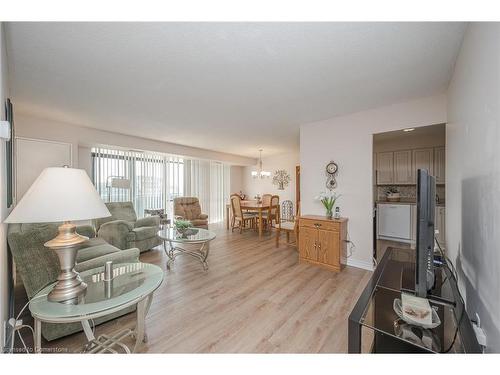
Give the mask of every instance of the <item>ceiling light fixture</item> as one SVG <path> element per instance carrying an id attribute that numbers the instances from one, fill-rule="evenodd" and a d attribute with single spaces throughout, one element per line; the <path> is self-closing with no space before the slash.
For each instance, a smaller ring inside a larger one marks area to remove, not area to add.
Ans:
<path id="1" fill-rule="evenodd" d="M 268 178 L 271 176 L 271 172 L 264 171 L 262 165 L 262 149 L 259 150 L 259 156 L 258 169 L 256 172 L 255 170 L 251 172 L 252 177 L 254 178 L 258 178 L 262 179 L 264 178 Z"/>
<path id="2" fill-rule="evenodd" d="M 416 130 L 413 128 L 408 128 L 403 130 L 405 132 L 410 132 Z"/>

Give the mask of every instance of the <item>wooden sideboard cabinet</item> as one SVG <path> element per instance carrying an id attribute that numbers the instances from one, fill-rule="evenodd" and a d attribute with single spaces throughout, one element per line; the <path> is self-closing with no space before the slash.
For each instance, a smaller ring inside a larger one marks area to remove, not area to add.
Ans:
<path id="1" fill-rule="evenodd" d="M 347 224 L 348 220 L 346 218 L 334 219 L 329 219 L 323 216 L 304 215 L 299 218 L 299 261 L 317 265 L 337 272 L 342 270 L 346 263 L 347 251 L 347 245 L 346 241 L 347 235 Z"/>

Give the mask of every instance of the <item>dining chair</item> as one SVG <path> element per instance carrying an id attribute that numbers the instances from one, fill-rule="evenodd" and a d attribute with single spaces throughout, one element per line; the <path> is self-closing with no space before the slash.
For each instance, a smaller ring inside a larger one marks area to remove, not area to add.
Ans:
<path id="1" fill-rule="evenodd" d="M 279 247 L 279 243 L 281 231 L 284 231 L 286 234 L 286 241 L 287 245 L 292 245 L 298 247 L 299 237 L 299 229 L 298 225 L 300 213 L 300 204 L 298 201 L 297 206 L 296 214 L 294 220 L 295 221 L 279 221 L 276 228 L 276 247 Z M 290 242 L 290 233 L 294 233 L 295 240 L 294 242 Z"/>
<path id="2" fill-rule="evenodd" d="M 293 203 L 291 200 L 286 200 L 281 203 L 280 221 L 292 221 L 294 220 L 294 216 Z"/>
<path id="3" fill-rule="evenodd" d="M 249 223 L 251 228 L 255 228 L 256 217 L 254 213 L 249 213 L 243 212 L 241 205 L 241 197 L 237 194 L 233 194 L 230 196 L 232 212 L 231 227 L 231 231 L 233 232 L 235 228 L 239 228 L 241 234 L 243 229 Z"/>
<path id="4" fill-rule="evenodd" d="M 263 194 L 262 197 L 262 204 L 265 205 L 269 205 L 271 201 L 271 199 L 273 195 L 271 194 Z"/>
<path id="5" fill-rule="evenodd" d="M 271 195 L 270 199 L 268 203 L 269 207 L 268 211 L 263 213 L 262 217 L 263 221 L 263 223 L 267 229 L 271 228 L 273 225 L 273 221 L 277 224 L 280 219 L 280 213 L 279 196 L 277 195 Z"/>

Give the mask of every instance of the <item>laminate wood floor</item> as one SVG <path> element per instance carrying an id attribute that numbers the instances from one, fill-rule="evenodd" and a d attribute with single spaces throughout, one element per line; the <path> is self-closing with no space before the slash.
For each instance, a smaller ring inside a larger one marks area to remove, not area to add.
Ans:
<path id="1" fill-rule="evenodd" d="M 141 261 L 157 264 L 165 270 L 165 278 L 162 285 L 155 293 L 152 305 L 146 320 L 148 339 L 139 352 L 158 353 L 235 353 L 335 353 L 347 351 L 347 318 L 370 276 L 370 272 L 347 266 L 340 274 L 305 264 L 299 264 L 296 248 L 287 246 L 282 240 L 280 247 L 276 249 L 274 233 L 265 235 L 260 242 L 256 232 L 232 233 L 221 226 L 211 228 L 217 232 L 217 238 L 210 244 L 209 271 L 204 272 L 199 262 L 187 256 L 179 256 L 171 271 L 166 271 L 166 257 L 161 247 L 141 254 Z M 132 328 L 135 324 L 135 314 L 128 315 L 96 327 L 96 336 L 104 333 L 109 335 L 126 327 Z M 42 343 L 45 348 L 66 348 L 72 351 L 80 351 L 84 338 L 83 332 L 55 341 Z"/>

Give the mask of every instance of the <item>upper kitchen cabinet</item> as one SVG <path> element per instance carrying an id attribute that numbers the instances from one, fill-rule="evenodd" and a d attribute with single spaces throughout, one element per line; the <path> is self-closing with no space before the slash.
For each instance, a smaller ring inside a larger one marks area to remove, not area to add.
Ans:
<path id="1" fill-rule="evenodd" d="M 425 149 L 419 149 L 413 150 L 413 155 L 412 159 L 413 165 L 412 182 L 416 184 L 417 172 L 418 169 L 427 169 L 430 174 L 433 175 L 434 161 L 434 148 L 427 148 Z"/>
<path id="2" fill-rule="evenodd" d="M 446 157 L 445 152 L 445 148 L 443 147 L 439 147 L 441 148 L 435 148 L 434 151 L 434 175 L 436 178 L 436 183 L 439 184 L 444 184 L 445 182 L 445 161 Z"/>
<path id="3" fill-rule="evenodd" d="M 393 169 L 394 167 L 393 182 L 395 184 L 413 184 L 412 163 L 412 150 L 406 150 L 404 151 L 398 151 L 394 152 L 393 162 L 394 164 Z"/>
<path id="4" fill-rule="evenodd" d="M 394 152 L 381 152 L 377 154 L 377 185 L 390 184 L 394 184 L 393 171 L 393 166 L 394 166 L 393 162 Z"/>

